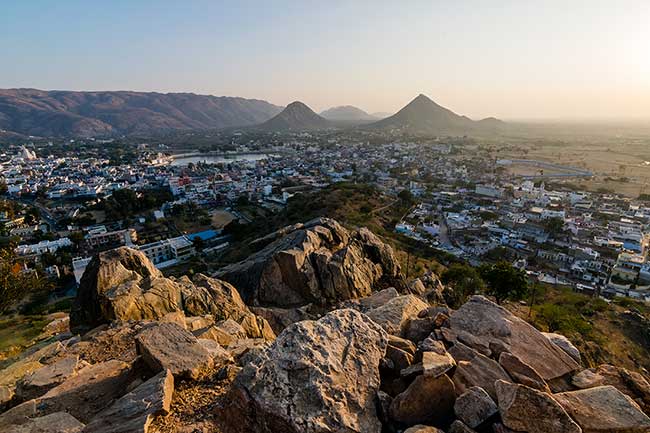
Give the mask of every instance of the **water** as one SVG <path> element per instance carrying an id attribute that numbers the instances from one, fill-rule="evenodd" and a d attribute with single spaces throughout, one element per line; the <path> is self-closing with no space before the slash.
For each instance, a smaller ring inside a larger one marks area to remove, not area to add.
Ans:
<path id="1" fill-rule="evenodd" d="M 181 157 L 173 160 L 170 165 L 175 166 L 184 166 L 190 163 L 196 164 L 200 162 L 213 164 L 220 163 L 224 163 L 236 161 L 257 161 L 267 159 L 273 155 L 260 153 L 259 154 L 247 153 L 241 153 L 243 154 L 223 155 L 219 155 L 205 154 Z"/>

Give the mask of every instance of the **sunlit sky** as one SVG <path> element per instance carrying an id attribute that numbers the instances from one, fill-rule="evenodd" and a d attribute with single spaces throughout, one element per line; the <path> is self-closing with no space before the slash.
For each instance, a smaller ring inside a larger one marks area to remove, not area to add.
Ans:
<path id="1" fill-rule="evenodd" d="M 128 90 L 195 93 L 260 98 L 282 106 L 299 99 L 318 111 L 337 105 L 355 105 L 367 111 L 395 111 L 421 92 L 452 110 L 475 118 L 495 116 L 505 119 L 650 118 L 650 0 L 592 0 L 378 1 L 296 1 L 38 0 L 0 0 L 0 86 L 76 90 Z"/>

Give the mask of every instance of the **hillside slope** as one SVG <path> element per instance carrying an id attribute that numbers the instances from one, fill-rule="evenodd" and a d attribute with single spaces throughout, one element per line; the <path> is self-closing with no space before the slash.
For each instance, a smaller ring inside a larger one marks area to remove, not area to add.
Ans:
<path id="1" fill-rule="evenodd" d="M 69 91 L 47 91 L 32 89 L 0 89 L 0 129 L 26 135 L 45 136 L 97 136 L 129 134 L 146 134 L 184 129 L 201 129 L 251 125 L 266 121 L 282 109 L 265 101 L 231 97 L 219 97 L 186 93 L 164 93 L 120 91 L 81 92 Z"/>

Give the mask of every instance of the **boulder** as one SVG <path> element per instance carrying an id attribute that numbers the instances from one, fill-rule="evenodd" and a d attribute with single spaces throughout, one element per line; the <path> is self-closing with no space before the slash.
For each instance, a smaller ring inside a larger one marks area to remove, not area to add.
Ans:
<path id="1" fill-rule="evenodd" d="M 116 320 L 124 321 L 129 320 L 158 319 L 170 312 L 182 310 L 180 286 L 163 276 L 142 252 L 126 247 L 121 247 L 96 255 L 88 265 L 81 280 L 77 294 L 70 313 L 70 325 L 73 332 L 85 332 L 101 324 Z"/>
<path id="2" fill-rule="evenodd" d="M 91 418 L 109 405 L 112 401 L 125 393 L 127 385 L 133 379 L 130 364 L 115 360 L 109 361 L 84 367 L 76 374 L 71 376 L 64 382 L 49 391 L 44 395 L 21 404 L 0 415 L 0 425 L 17 425 L 26 423 L 32 418 L 36 418 L 62 411 L 67 412 L 82 422 L 88 422 Z"/>
<path id="3" fill-rule="evenodd" d="M 472 429 L 466 425 L 461 421 L 457 420 L 455 420 L 450 426 L 448 432 L 449 433 L 477 433 Z"/>
<path id="4" fill-rule="evenodd" d="M 498 409 L 496 404 L 486 391 L 479 387 L 471 387 L 457 398 L 454 407 L 454 412 L 458 418 L 466 425 L 471 428 L 476 428 L 498 412 Z"/>
<path id="5" fill-rule="evenodd" d="M 56 412 L 51 414 L 40 417 L 27 420 L 24 424 L 9 426 L 6 428 L 0 428 L 3 433 L 80 433 L 85 426 L 71 415 L 65 412 Z"/>
<path id="6" fill-rule="evenodd" d="M 493 340 L 498 340 L 509 346 L 511 353 L 538 372 L 543 379 L 547 381 L 564 376 L 579 369 L 579 364 L 569 355 L 550 341 L 540 332 L 523 320 L 517 317 L 504 308 L 490 301 L 482 296 L 472 296 L 470 300 L 453 313 L 450 318 L 451 329 L 455 331 L 464 331 L 482 340 L 489 348 L 489 343 Z"/>
<path id="7" fill-rule="evenodd" d="M 608 364 L 603 364 L 595 368 L 585 370 L 573 376 L 572 383 L 575 387 L 582 389 L 605 385 L 612 385 L 620 391 L 634 399 L 646 413 L 650 413 L 650 383 L 640 374 L 620 367 L 616 367 Z"/>
<path id="8" fill-rule="evenodd" d="M 221 329 L 214 326 L 210 326 L 210 327 L 198 330 L 193 332 L 193 335 L 199 339 L 208 339 L 213 340 L 222 346 L 227 347 L 235 341 L 235 337 L 227 333 Z"/>
<path id="9" fill-rule="evenodd" d="M 422 318 L 416 317 L 412 317 L 408 322 L 403 333 L 404 337 L 416 343 L 418 343 L 428 337 L 431 333 L 436 327 L 436 318 L 432 317 L 426 317 Z"/>
<path id="10" fill-rule="evenodd" d="M 215 321 L 209 314 L 205 316 L 191 316 L 185 318 L 185 326 L 180 326 L 189 331 L 192 332 L 214 325 Z"/>
<path id="11" fill-rule="evenodd" d="M 199 338 L 198 342 L 208 353 L 212 359 L 212 363 L 215 368 L 219 367 L 226 363 L 235 361 L 232 358 L 232 357 L 228 351 L 222 347 L 219 343 L 214 340 L 210 339 L 205 339 Z"/>
<path id="12" fill-rule="evenodd" d="M 43 330 L 42 335 L 50 336 L 65 333 L 70 331 L 69 327 L 70 319 L 68 314 L 66 314 L 62 317 L 60 317 L 53 320 L 46 325 Z"/>
<path id="13" fill-rule="evenodd" d="M 149 425 L 155 415 L 169 413 L 174 386 L 173 376 L 170 370 L 165 370 L 140 385 L 132 391 L 120 398 L 116 402 L 93 418 L 83 429 L 83 433 L 112 433 L 116 432 L 125 433 L 147 433 Z"/>
<path id="14" fill-rule="evenodd" d="M 442 354 L 434 352 L 422 352 L 422 361 L 407 368 L 402 369 L 401 374 L 402 377 L 406 377 L 421 374 L 426 376 L 437 377 L 446 373 L 455 367 L 456 363 L 452 356 L 446 351 Z"/>
<path id="15" fill-rule="evenodd" d="M 374 292 L 369 296 L 354 300 L 350 300 L 342 303 L 345 307 L 354 308 L 362 312 L 366 313 L 385 304 L 394 298 L 400 296 L 399 292 L 393 287 Z"/>
<path id="16" fill-rule="evenodd" d="M 499 363 L 504 369 L 516 382 L 539 390 L 545 392 L 550 392 L 550 389 L 542 377 L 531 367 L 522 361 L 517 357 L 508 352 L 502 352 L 499 358 Z"/>
<path id="17" fill-rule="evenodd" d="M 650 419 L 633 400 L 612 386 L 600 386 L 583 390 L 555 394 L 554 398 L 578 424 L 582 429 L 583 433 L 646 433 L 650 431 Z"/>
<path id="18" fill-rule="evenodd" d="M 554 333 L 547 333 L 543 332 L 542 334 L 550 341 L 574 359 L 577 363 L 581 363 L 581 356 L 580 352 L 568 339 L 568 338 L 560 334 Z"/>
<path id="19" fill-rule="evenodd" d="M 495 381 L 500 380 L 510 381 L 511 379 L 502 367 L 495 361 L 460 343 L 457 343 L 449 349 L 449 353 L 453 357 L 457 364 L 453 379 L 459 394 L 462 394 L 470 388 L 475 386 L 483 388 L 493 399 L 496 399 L 496 391 L 494 387 Z"/>
<path id="20" fill-rule="evenodd" d="M 437 428 L 429 426 L 421 425 L 416 425 L 404 430 L 404 433 L 444 433 L 443 431 Z"/>
<path id="21" fill-rule="evenodd" d="M 492 345 L 493 341 L 488 342 L 484 339 L 477 337 L 470 333 L 462 330 L 453 330 L 447 327 L 443 327 L 434 331 L 440 334 L 442 340 L 450 344 L 455 344 L 459 342 L 488 357 L 492 356 L 492 352 L 489 345 Z"/>
<path id="22" fill-rule="evenodd" d="M 453 418 L 453 409 L 456 396 L 454 385 L 447 375 L 435 377 L 422 375 L 416 377 L 406 390 L 395 397 L 390 405 L 390 418 L 397 422 L 406 425 L 421 424 L 444 424 Z"/>
<path id="23" fill-rule="evenodd" d="M 212 317 L 217 321 L 229 319 L 233 319 L 239 323 L 250 311 L 243 301 L 238 291 L 230 283 L 213 278 L 208 277 L 202 274 L 197 274 L 191 282 L 187 276 L 178 280 L 183 289 L 183 297 L 184 309 L 187 314 L 194 316 L 204 316 L 208 315 Z"/>
<path id="24" fill-rule="evenodd" d="M 523 385 L 510 383 L 499 379 L 495 384 L 498 405 L 503 424 L 512 430 L 531 433 L 582 433 L 581 429 L 551 395 Z"/>
<path id="25" fill-rule="evenodd" d="M 270 346 L 268 341 L 261 339 L 255 339 L 243 338 L 245 339 L 240 339 L 228 346 L 228 351 L 233 358 L 240 364 L 245 364 L 246 358 L 250 352 L 257 354 Z"/>
<path id="26" fill-rule="evenodd" d="M 212 366 L 213 360 L 208 352 L 193 335 L 174 323 L 156 323 L 143 329 L 138 335 L 136 339 L 137 350 L 145 362 L 153 371 L 158 372 L 169 369 L 174 376 L 196 379 L 206 370 Z"/>
<path id="27" fill-rule="evenodd" d="M 391 248 L 366 229 L 350 232 L 333 219 L 321 218 L 306 223 L 288 227 L 255 242 L 266 246 L 243 261 L 226 267 L 219 271 L 216 276 L 235 285 L 240 291 L 245 301 L 251 305 L 259 306 L 292 308 L 312 303 L 319 305 L 334 305 L 340 301 L 368 296 L 381 280 L 397 279 L 400 268 Z"/>
<path id="28" fill-rule="evenodd" d="M 386 351 L 386 358 L 392 361 L 392 368 L 398 371 L 405 369 L 410 366 L 413 362 L 413 354 L 407 352 L 397 347 L 395 347 L 389 344 Z"/>
<path id="29" fill-rule="evenodd" d="M 427 308 L 428 304 L 423 301 L 415 295 L 403 295 L 391 299 L 385 304 L 368 312 L 367 316 L 384 328 L 387 333 L 399 336 L 404 332 L 411 318 L 416 317 L 420 310 Z"/>
<path id="30" fill-rule="evenodd" d="M 0 411 L 2 411 L 4 406 L 6 405 L 12 400 L 15 394 L 14 389 L 14 387 L 5 385 L 0 385 Z"/>
<path id="31" fill-rule="evenodd" d="M 447 353 L 445 346 L 441 341 L 435 339 L 433 332 L 426 338 L 418 343 L 417 349 L 421 352 L 433 352 L 439 354 L 443 354 Z"/>
<path id="32" fill-rule="evenodd" d="M 25 376 L 18 383 L 16 389 L 16 395 L 23 400 L 28 400 L 40 396 L 66 380 L 67 378 L 76 373 L 79 363 L 78 356 L 67 356 L 52 364 L 44 366 L 37 370 Z"/>
<path id="33" fill-rule="evenodd" d="M 416 346 L 410 341 L 406 339 L 396 336 L 389 334 L 388 337 L 388 342 L 389 346 L 395 347 L 403 350 L 411 355 L 415 355 L 416 351 Z"/>
<path id="34" fill-rule="evenodd" d="M 349 309 L 332 311 L 317 321 L 302 321 L 287 327 L 267 349 L 262 351 L 255 361 L 247 364 L 237 377 L 230 392 L 223 427 L 224 432 L 251 432 L 319 433 L 327 431 L 380 433 L 381 425 L 377 417 L 376 396 L 380 383 L 378 367 L 387 346 L 387 337 L 384 330 L 360 312 Z"/>

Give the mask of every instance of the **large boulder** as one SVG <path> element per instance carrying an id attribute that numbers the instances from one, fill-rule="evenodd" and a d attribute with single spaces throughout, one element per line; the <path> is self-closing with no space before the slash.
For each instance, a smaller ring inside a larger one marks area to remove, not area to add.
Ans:
<path id="1" fill-rule="evenodd" d="M 289 433 L 356 432 L 378 433 L 382 426 L 377 416 L 376 397 L 380 382 L 378 366 L 386 350 L 387 336 L 383 329 L 361 313 L 350 309 L 333 311 L 317 321 L 301 321 L 286 328 L 268 348 L 260 353 L 255 361 L 246 365 L 235 380 L 224 419 L 223 431 L 240 433 L 253 431 L 262 433 L 281 432 Z"/>
<path id="2" fill-rule="evenodd" d="M 68 413 L 64 412 L 57 412 L 40 417 L 27 420 L 24 424 L 7 426 L 0 428 L 1 433 L 79 433 L 83 430 L 84 425 Z"/>
<path id="3" fill-rule="evenodd" d="M 494 385 L 497 380 L 505 380 L 509 382 L 510 378 L 503 368 L 496 361 L 483 355 L 469 347 L 461 343 L 457 343 L 449 349 L 449 353 L 454 359 L 456 363 L 456 370 L 453 376 L 454 383 L 459 394 L 463 393 L 472 387 L 481 387 L 494 399 L 496 399 L 496 391 Z"/>
<path id="4" fill-rule="evenodd" d="M 510 352 L 535 370 L 546 381 L 562 377 L 579 369 L 579 364 L 564 351 L 550 341 L 540 332 L 523 320 L 517 317 L 504 308 L 490 301 L 482 296 L 473 296 L 470 300 L 453 313 L 450 318 L 450 325 L 452 330 L 466 332 L 485 342 L 488 347 L 491 341 L 497 340 L 508 346 Z"/>
<path id="5" fill-rule="evenodd" d="M 526 364 L 517 357 L 508 352 L 502 352 L 499 357 L 499 363 L 510 376 L 518 383 L 546 392 L 550 392 L 550 389 L 544 380 L 533 368 Z"/>
<path id="6" fill-rule="evenodd" d="M 476 428 L 498 412 L 498 409 L 496 404 L 486 391 L 479 387 L 471 387 L 457 398 L 454 407 L 454 412 L 459 419 L 470 428 Z"/>
<path id="7" fill-rule="evenodd" d="M 35 371 L 25 376 L 17 383 L 16 394 L 21 400 L 28 400 L 39 396 L 65 381 L 69 377 L 76 373 L 79 363 L 78 356 L 67 356 L 49 365 L 46 365 Z"/>
<path id="8" fill-rule="evenodd" d="M 405 425 L 424 424 L 444 424 L 453 418 L 453 411 L 456 394 L 454 385 L 447 375 L 442 375 L 437 377 L 420 375 L 410 384 L 406 390 L 395 397 L 390 406 L 390 416 L 392 420 Z"/>
<path id="9" fill-rule="evenodd" d="M 633 398 L 641 407 L 646 413 L 650 414 L 650 383 L 641 374 L 619 367 L 607 364 L 603 364 L 597 367 L 585 370 L 573 376 L 572 383 L 575 387 L 582 389 L 590 388 L 598 386 L 609 385 L 613 386 L 623 393 Z"/>
<path id="10" fill-rule="evenodd" d="M 388 333 L 393 335 L 402 336 L 409 322 L 422 310 L 427 308 L 428 304 L 414 295 L 403 295 L 391 299 L 385 304 L 368 312 L 367 316 L 384 328 Z"/>
<path id="11" fill-rule="evenodd" d="M 131 392 L 122 397 L 105 410 L 101 412 L 88 423 L 83 430 L 84 433 L 112 433 L 116 432 L 127 433 L 147 432 L 150 423 L 155 415 L 169 413 L 174 386 L 173 374 L 167 369 L 140 385 Z"/>
<path id="12" fill-rule="evenodd" d="M 103 252 L 93 258 L 88 265 L 82 277 L 76 298 L 70 312 L 70 326 L 74 332 L 84 332 L 101 324 L 116 320 L 128 320 L 159 319 L 169 312 L 182 310 L 181 287 L 163 276 L 142 252 L 126 247 L 122 247 Z"/>
<path id="13" fill-rule="evenodd" d="M 612 386 L 601 386 L 582 390 L 555 394 L 554 398 L 579 425 L 584 433 L 646 433 L 650 431 L 650 418 L 642 412 L 638 405 L 630 398 Z"/>
<path id="14" fill-rule="evenodd" d="M 333 305 L 340 301 L 368 296 L 380 281 L 394 279 L 399 276 L 400 268 L 391 248 L 366 229 L 350 232 L 333 219 L 320 218 L 304 224 L 300 224 L 283 229 L 255 242 L 266 246 L 243 261 L 226 267 L 217 273 L 217 277 L 233 284 L 238 288 L 247 304 L 259 306 L 293 307 L 312 303 L 320 305 Z"/>
<path id="15" fill-rule="evenodd" d="M 27 423 L 33 418 L 37 418 L 57 412 L 64 411 L 69 413 L 81 422 L 88 422 L 91 418 L 109 405 L 112 401 L 125 393 L 127 386 L 133 379 L 133 373 L 130 365 L 120 361 L 113 360 L 85 367 L 42 396 L 20 404 L 0 415 L 0 425 L 18 425 Z"/>
<path id="16" fill-rule="evenodd" d="M 579 350 L 571 342 L 568 338 L 563 335 L 556 333 L 547 333 L 543 332 L 542 334 L 550 341 L 554 344 L 560 348 L 570 356 L 577 362 L 580 363 L 581 361 L 581 355 Z"/>
<path id="17" fill-rule="evenodd" d="M 142 356 L 144 361 L 155 372 L 170 370 L 174 376 L 196 379 L 209 368 L 213 366 L 213 360 L 210 354 L 191 333 L 174 323 L 156 323 L 143 329 L 138 335 L 136 341 L 138 353 Z"/>
<path id="18" fill-rule="evenodd" d="M 232 319 L 243 326 L 248 337 L 272 340 L 275 334 L 266 320 L 252 313 L 244 303 L 235 287 L 228 283 L 198 273 L 192 280 L 185 276 L 178 279 L 164 277 L 142 252 L 126 247 L 122 247 L 101 253 L 92 259 L 82 277 L 78 293 L 71 311 L 70 321 L 73 331 L 82 333 L 101 324 L 117 321 L 157 320 L 166 321 L 180 321 L 183 312 L 209 322 Z"/>
<path id="19" fill-rule="evenodd" d="M 516 431 L 532 433 L 582 433 L 581 429 L 551 395 L 526 386 L 499 380 L 495 384 L 500 415 L 505 426 Z"/>

